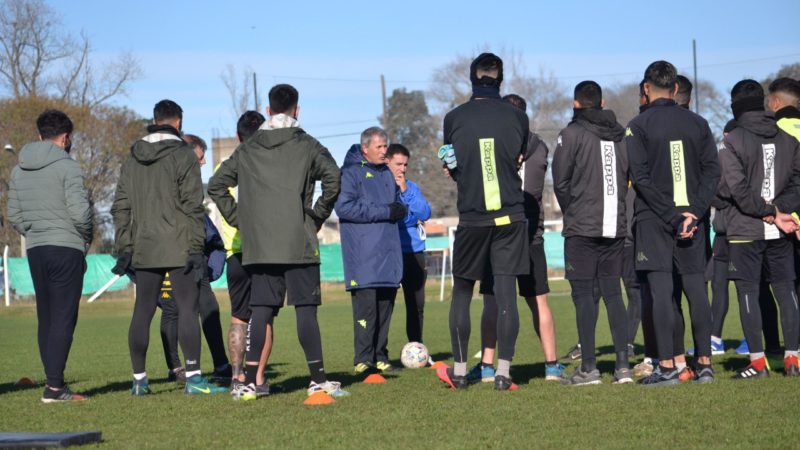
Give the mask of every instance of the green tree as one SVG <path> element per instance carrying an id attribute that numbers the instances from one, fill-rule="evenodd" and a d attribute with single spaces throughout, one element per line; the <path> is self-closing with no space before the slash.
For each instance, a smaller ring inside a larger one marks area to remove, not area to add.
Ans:
<path id="1" fill-rule="evenodd" d="M 431 207 L 433 217 L 452 216 L 457 214 L 456 205 L 456 192 L 455 183 L 443 174 L 441 161 L 437 157 L 439 142 L 438 121 L 430 114 L 422 91 L 408 91 L 403 88 L 394 90 L 388 99 L 386 124 L 381 116 L 380 120 L 389 137 L 390 142 L 399 143 L 408 148 L 411 155 L 409 163 L 408 178 L 418 184 L 425 195 Z"/>

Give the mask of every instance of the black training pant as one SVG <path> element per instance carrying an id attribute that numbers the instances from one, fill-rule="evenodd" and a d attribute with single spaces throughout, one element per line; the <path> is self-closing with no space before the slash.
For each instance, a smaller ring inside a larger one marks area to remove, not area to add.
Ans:
<path id="1" fill-rule="evenodd" d="M 406 311 L 406 329 L 407 337 L 409 342 L 422 342 L 422 336 L 424 316 L 425 294 L 425 287 L 427 276 L 424 251 L 415 253 L 403 253 L 403 275 L 401 283 L 403 289 Z"/>
<path id="2" fill-rule="evenodd" d="M 496 328 L 498 348 L 498 359 L 512 361 L 515 351 L 515 345 L 519 330 L 519 316 L 517 305 L 516 277 L 507 275 L 494 275 L 494 295 L 497 305 L 497 311 Z M 471 331 L 470 307 L 475 281 L 457 277 L 454 280 L 453 296 L 449 317 L 452 350 L 455 362 L 462 363 L 468 360 L 468 344 Z"/>
<path id="3" fill-rule="evenodd" d="M 388 341 L 389 328 L 397 290 L 396 288 L 364 288 L 351 291 L 354 328 L 354 365 L 361 363 L 373 364 L 379 361 L 389 362 Z"/>
<path id="4" fill-rule="evenodd" d="M 77 321 L 80 298 L 83 286 L 83 277 L 86 267 L 84 254 L 80 250 L 58 246 L 38 246 L 28 250 L 28 261 L 35 292 L 38 324 L 38 341 L 40 356 L 44 369 L 48 387 L 61 388 L 64 384 L 64 371 L 73 339 L 73 334 Z"/>
<path id="5" fill-rule="evenodd" d="M 219 304 L 211 287 L 209 278 L 205 276 L 200 283 L 199 310 L 202 330 L 212 356 L 214 367 L 219 367 L 228 363 L 222 332 Z M 161 324 L 161 334 L 167 366 L 171 369 L 181 366 L 177 348 L 178 340 L 178 310 L 172 295 L 167 298 L 162 294 L 159 303 L 162 309 Z"/>
<path id="6" fill-rule="evenodd" d="M 169 272 L 173 295 L 178 312 L 178 340 L 183 351 L 185 360 L 185 367 L 187 372 L 200 370 L 200 327 L 198 322 L 199 306 L 199 283 L 195 281 L 193 273 L 185 274 L 183 268 L 156 268 L 154 269 L 136 269 L 135 273 L 137 282 L 135 303 L 129 331 L 129 345 L 134 373 L 144 373 L 146 365 L 146 355 L 149 343 L 150 325 L 156 309 L 159 295 L 165 274 Z"/>

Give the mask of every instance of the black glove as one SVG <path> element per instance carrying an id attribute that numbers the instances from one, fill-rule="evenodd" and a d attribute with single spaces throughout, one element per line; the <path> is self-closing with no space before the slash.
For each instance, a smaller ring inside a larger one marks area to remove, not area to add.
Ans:
<path id="1" fill-rule="evenodd" d="M 315 225 L 317 231 L 319 231 L 321 228 L 324 222 L 324 220 L 318 217 L 314 211 L 310 208 L 304 208 L 304 210 L 305 214 L 309 216 L 313 221 Z"/>
<path id="2" fill-rule="evenodd" d="M 189 254 L 187 258 L 183 273 L 188 274 L 193 273 L 194 282 L 198 283 L 202 280 L 204 272 L 207 270 L 204 255 L 199 253 L 197 254 Z"/>
<path id="3" fill-rule="evenodd" d="M 389 219 L 392 222 L 396 222 L 405 218 L 407 214 L 408 209 L 405 205 L 399 202 L 394 202 L 389 205 L 390 212 Z"/>
<path id="4" fill-rule="evenodd" d="M 113 274 L 122 276 L 126 274 L 131 265 L 132 259 L 132 254 L 127 252 L 118 255 L 116 265 L 110 270 Z"/>

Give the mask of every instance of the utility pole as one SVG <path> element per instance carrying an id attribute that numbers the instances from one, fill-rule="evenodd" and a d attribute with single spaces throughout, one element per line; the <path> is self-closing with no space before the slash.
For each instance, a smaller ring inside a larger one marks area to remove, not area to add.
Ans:
<path id="1" fill-rule="evenodd" d="M 258 98 L 257 81 L 256 73 L 254 71 L 253 74 L 253 81 L 254 97 L 254 101 L 255 111 L 259 111 L 260 109 Z"/>
<path id="2" fill-rule="evenodd" d="M 386 88 L 384 75 L 382 73 L 380 77 L 381 85 L 382 97 L 383 119 L 383 127 L 386 128 L 388 127 L 387 107 Z"/>
<path id="3" fill-rule="evenodd" d="M 700 104 L 699 88 L 697 74 L 697 61 L 696 40 L 694 39 L 692 40 L 693 54 L 693 60 L 694 82 L 694 91 L 693 95 L 694 97 L 695 113 L 700 114 L 699 104 Z"/>

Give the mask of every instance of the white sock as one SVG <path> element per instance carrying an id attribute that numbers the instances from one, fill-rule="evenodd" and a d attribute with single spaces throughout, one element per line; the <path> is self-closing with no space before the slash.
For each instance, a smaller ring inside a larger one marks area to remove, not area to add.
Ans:
<path id="1" fill-rule="evenodd" d="M 763 352 L 753 353 L 751 352 L 749 356 L 750 356 L 750 360 L 752 361 L 765 357 L 765 353 Z"/>
<path id="2" fill-rule="evenodd" d="M 787 351 L 789 350 L 785 351 L 785 355 L 784 358 L 787 358 L 792 356 L 797 357 L 798 355 L 798 351 Z"/>
<path id="3" fill-rule="evenodd" d="M 711 341 L 715 343 L 720 344 L 722 343 L 722 339 L 719 337 L 711 335 Z"/>
<path id="4" fill-rule="evenodd" d="M 467 363 L 465 362 L 455 362 L 454 365 L 454 372 L 453 372 L 455 376 L 466 376 L 467 372 Z"/>
<path id="5" fill-rule="evenodd" d="M 143 373 L 135 373 L 133 374 L 134 378 L 136 381 L 140 381 L 147 378 L 147 376 L 146 372 L 141 372 Z"/>
<path id="6" fill-rule="evenodd" d="M 498 359 L 498 368 L 496 372 L 496 375 L 503 376 L 507 378 L 510 378 L 510 373 L 509 375 L 511 361 L 502 359 Z"/>
<path id="7" fill-rule="evenodd" d="M 186 377 L 187 379 L 195 375 L 201 375 L 201 371 L 199 370 L 195 370 L 197 371 L 186 372 Z"/>
<path id="8" fill-rule="evenodd" d="M 677 362 L 676 361 L 675 365 L 678 371 L 681 371 L 687 367 L 687 366 L 686 362 L 681 362 L 683 363 Z"/>

